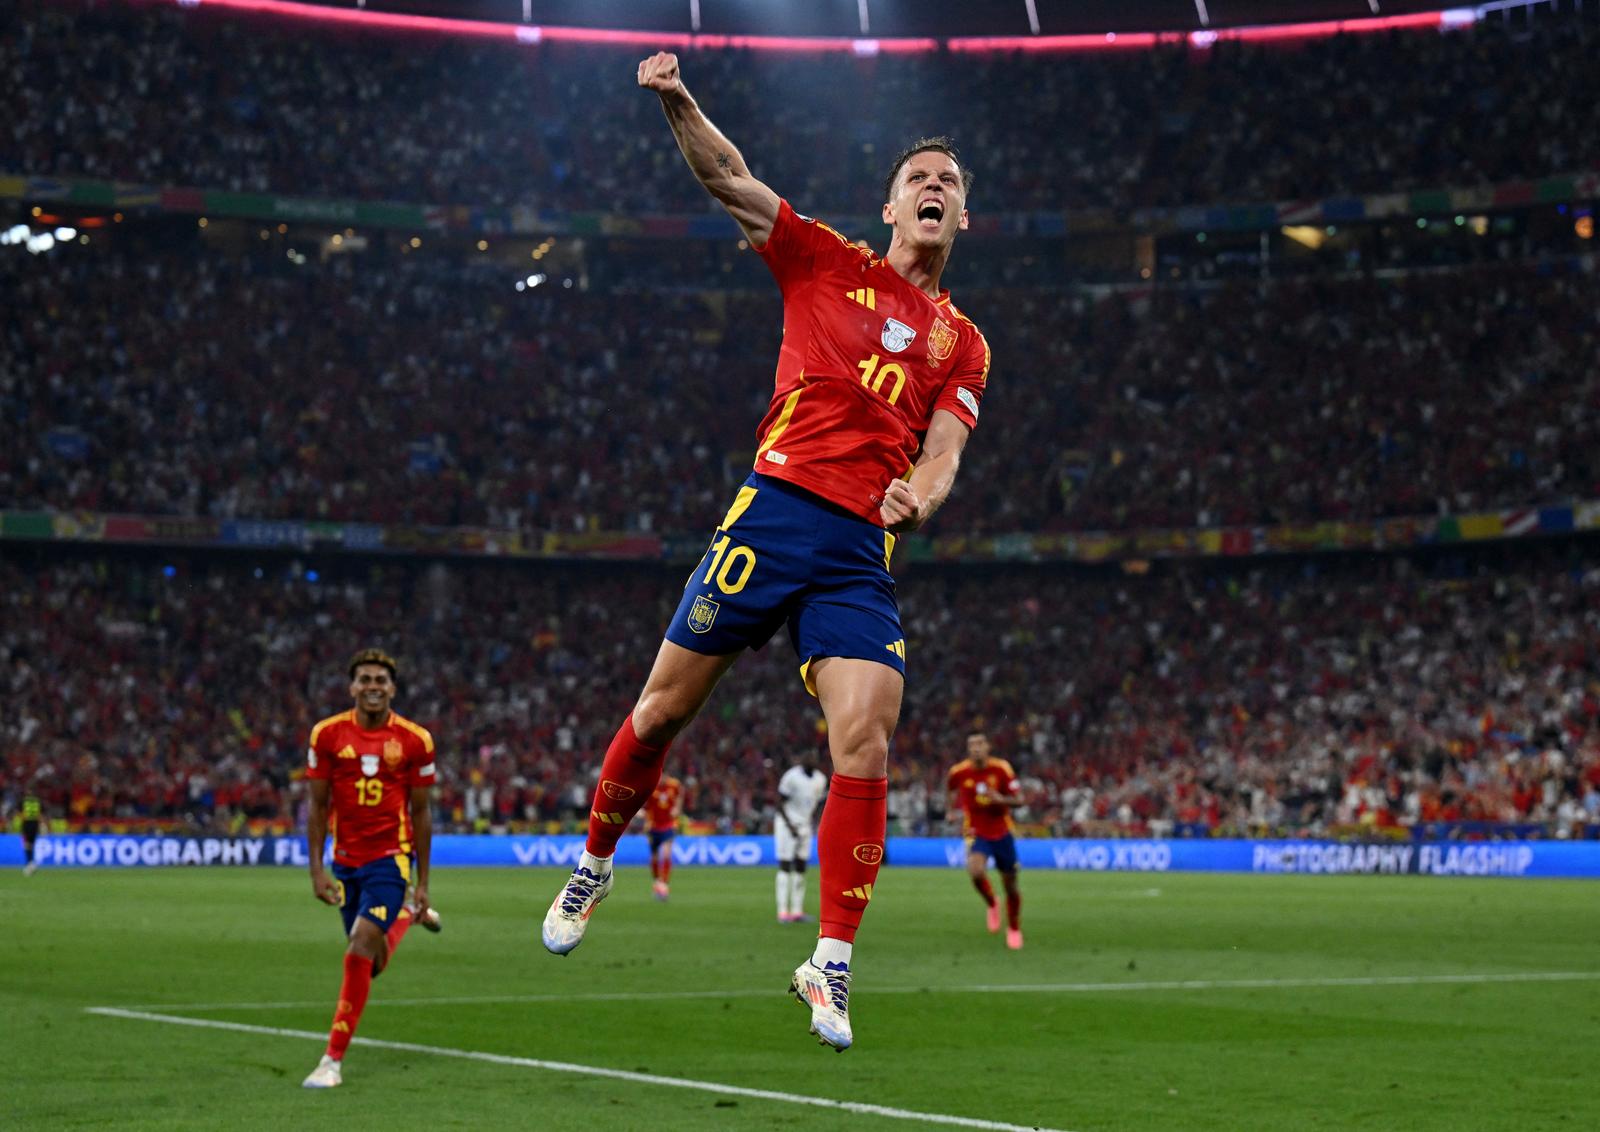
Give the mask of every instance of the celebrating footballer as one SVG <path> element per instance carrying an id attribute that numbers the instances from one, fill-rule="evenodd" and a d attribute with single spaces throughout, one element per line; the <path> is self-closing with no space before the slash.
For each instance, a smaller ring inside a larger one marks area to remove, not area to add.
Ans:
<path id="1" fill-rule="evenodd" d="M 605 753 L 592 806 L 586 851 L 544 917 L 543 942 L 552 953 L 568 954 L 582 942 L 592 914 L 613 886 L 612 857 L 618 838 L 657 785 L 672 740 L 695 716 L 742 650 L 761 648 L 780 627 L 787 628 L 806 690 L 817 697 L 827 722 L 833 777 L 817 830 L 820 883 L 819 935 L 813 952 L 794 970 L 789 989 L 810 1012 L 810 1030 L 823 1044 L 842 1051 L 854 1041 L 848 1011 L 853 944 L 883 861 L 889 745 L 900 711 L 907 654 L 889 564 L 897 535 L 919 528 L 940 507 L 952 487 L 985 390 L 990 361 L 987 342 L 940 286 L 957 234 L 968 227 L 966 201 L 972 178 L 947 138 L 917 140 L 893 161 L 884 187 L 882 220 L 892 231 L 883 257 L 799 212 L 751 173 L 739 151 L 708 119 L 684 85 L 676 56 L 661 52 L 638 65 L 637 85 L 656 94 L 690 171 L 733 218 L 774 275 L 784 298 L 784 323 L 773 396 L 759 430 L 754 471 L 739 489 L 672 617 L 641 695 Z"/>

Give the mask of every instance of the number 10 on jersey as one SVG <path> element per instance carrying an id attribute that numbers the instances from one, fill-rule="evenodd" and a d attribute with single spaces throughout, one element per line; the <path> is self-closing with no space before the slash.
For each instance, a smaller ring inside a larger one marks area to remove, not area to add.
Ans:
<path id="1" fill-rule="evenodd" d="M 886 382 L 891 378 L 895 381 L 886 396 L 888 403 L 893 406 L 900 396 L 907 379 L 906 371 L 898 363 L 890 362 L 883 364 L 880 368 L 878 355 L 874 354 L 857 364 L 861 374 L 861 384 L 870 387 L 873 392 L 881 393 Z"/>

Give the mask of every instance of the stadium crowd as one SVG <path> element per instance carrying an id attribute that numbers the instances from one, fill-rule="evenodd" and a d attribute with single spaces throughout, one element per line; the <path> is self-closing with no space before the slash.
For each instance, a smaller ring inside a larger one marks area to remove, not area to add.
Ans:
<path id="1" fill-rule="evenodd" d="M 782 318 L 776 287 L 753 292 L 512 290 L 502 268 L 439 257 L 342 255 L 297 266 L 278 256 L 205 250 L 197 240 L 146 253 L 93 245 L 39 256 L 0 251 L 0 410 L 38 442 L 0 448 L 0 507 L 187 516 L 328 519 L 545 531 L 642 531 L 697 534 L 710 529 L 750 465 Z M 931 531 L 963 533 L 1210 526 L 1442 513 L 1600 496 L 1600 319 L 1591 260 L 1572 268 L 1505 266 L 1379 278 L 1322 278 L 1110 293 L 1033 289 L 971 290 L 961 304 L 988 332 L 998 366 L 956 493 Z"/>
<path id="2" fill-rule="evenodd" d="M 735 51 L 698 51 L 686 65 L 687 81 L 761 176 L 809 212 L 875 213 L 889 156 L 916 134 L 953 133 L 980 174 L 973 208 L 991 212 L 1278 200 L 1499 182 L 1591 169 L 1600 161 L 1600 69 L 1592 66 L 1600 33 L 1586 13 L 1536 19 L 1523 26 L 1490 20 L 1468 30 L 1354 35 L 1287 46 L 1189 48 L 1073 55 L 983 54 L 777 56 Z M 621 213 L 703 211 L 711 205 L 686 172 L 654 101 L 633 88 L 637 49 L 501 43 L 316 29 L 290 22 L 120 4 L 25 0 L 15 24 L 0 42 L 0 94 L 11 111 L 0 126 L 0 167 L 12 172 L 335 197 Z"/>
<path id="3" fill-rule="evenodd" d="M 986 729 L 1020 774 L 1028 801 L 1022 820 L 1063 833 L 1398 830 L 1427 821 L 1537 822 L 1554 836 L 1600 822 L 1600 561 L 1593 546 L 1567 542 L 1441 555 L 1274 560 L 1228 565 L 1159 563 L 1147 578 L 1100 570 L 915 571 L 900 581 L 912 677 L 892 760 L 891 811 L 902 832 L 942 831 L 944 771 L 961 756 L 969 729 Z M 376 641 L 402 658 L 400 711 L 434 730 L 440 749 L 439 821 L 451 829 L 571 827 L 585 816 L 598 752 L 635 695 L 678 590 L 681 568 L 324 562 L 321 574 L 279 558 L 251 567 L 236 555 L 178 561 L 40 551 L 0 562 L 0 675 L 9 709 L 0 720 L 0 794 L 12 805 L 31 788 L 56 817 L 92 823 L 149 818 L 226 831 L 253 819 L 292 823 L 304 803 L 299 774 L 310 724 L 349 705 L 344 657 Z M 819 714 L 801 690 L 792 655 L 781 639 L 737 667 L 672 753 L 690 817 L 725 830 L 755 830 L 769 820 L 777 778 L 797 755 L 826 745 Z"/>

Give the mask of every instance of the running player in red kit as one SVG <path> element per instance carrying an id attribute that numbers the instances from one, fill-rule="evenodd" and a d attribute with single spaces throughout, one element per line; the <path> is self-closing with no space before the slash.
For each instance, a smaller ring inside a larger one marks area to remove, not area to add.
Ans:
<path id="1" fill-rule="evenodd" d="M 682 783 L 674 776 L 663 774 L 645 806 L 646 829 L 649 843 L 651 872 L 653 880 L 653 894 L 657 900 L 666 901 L 670 894 L 670 878 L 672 866 L 671 846 L 682 811 Z"/>
<path id="2" fill-rule="evenodd" d="M 969 225 L 965 205 L 971 178 L 946 138 L 919 140 L 893 161 L 884 189 L 882 221 L 893 230 L 882 258 L 798 212 L 752 175 L 738 150 L 704 115 L 680 79 L 678 58 L 661 52 L 638 65 L 637 84 L 656 93 L 690 171 L 737 222 L 778 281 L 784 300 L 784 324 L 773 397 L 759 429 L 755 471 L 738 491 L 684 592 L 639 699 L 606 752 L 591 814 L 587 850 L 545 916 L 541 937 L 549 951 L 565 955 L 581 943 L 591 915 L 613 884 L 611 859 L 618 836 L 656 785 L 671 741 L 691 721 L 742 650 L 759 648 L 786 626 L 806 685 L 826 716 L 833 776 L 817 832 L 821 903 L 816 950 L 794 972 L 789 989 L 811 1013 L 811 1033 L 839 1051 L 853 1042 L 848 1006 L 853 942 L 883 861 L 888 747 L 900 712 L 906 651 L 888 564 L 897 534 L 920 527 L 947 498 L 985 389 L 990 355 L 985 339 L 939 286 L 957 234 Z"/>
<path id="3" fill-rule="evenodd" d="M 1007 899 L 1007 947 L 1019 951 L 1024 944 L 1020 925 L 1021 898 L 1017 875 L 1017 854 L 1010 810 L 1023 804 L 1014 771 L 1006 760 L 990 758 L 991 746 L 986 735 L 974 731 L 966 740 L 968 757 L 950 770 L 947 781 L 951 810 L 958 807 L 965 813 L 964 828 L 968 851 L 967 866 L 972 882 L 987 906 L 987 927 L 990 933 L 999 933 L 1001 922 L 997 900 L 986 872 L 991 857 L 1000 873 Z"/>
<path id="4" fill-rule="evenodd" d="M 325 1055 L 303 1083 L 306 1088 L 336 1087 L 342 1082 L 342 1061 L 365 1006 L 373 977 L 382 972 L 413 920 L 438 931 L 428 896 L 431 829 L 430 795 L 435 776 L 434 742 L 429 732 L 389 709 L 396 690 L 397 663 L 379 649 L 358 652 L 349 664 L 354 708 L 321 721 L 312 728 L 306 770 L 311 802 L 307 825 L 311 884 L 316 898 L 340 908 L 347 939 L 342 985 Z M 324 841 L 331 829 L 334 841 L 332 874 L 324 867 Z M 410 907 L 406 903 L 407 884 L 415 880 Z"/>

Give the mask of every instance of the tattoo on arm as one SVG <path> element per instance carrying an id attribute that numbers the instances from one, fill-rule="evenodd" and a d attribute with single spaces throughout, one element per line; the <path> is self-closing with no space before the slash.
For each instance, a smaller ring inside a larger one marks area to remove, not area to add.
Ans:
<path id="1" fill-rule="evenodd" d="M 725 152 L 719 152 L 716 156 L 716 162 L 719 167 L 725 170 L 730 169 L 732 164 L 731 158 L 729 154 Z"/>

